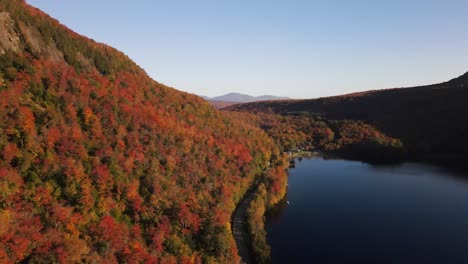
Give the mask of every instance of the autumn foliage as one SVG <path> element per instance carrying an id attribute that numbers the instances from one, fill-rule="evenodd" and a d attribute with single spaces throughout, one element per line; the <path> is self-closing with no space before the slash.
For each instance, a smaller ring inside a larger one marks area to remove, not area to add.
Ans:
<path id="1" fill-rule="evenodd" d="M 235 205 L 253 181 L 280 152 L 273 141 L 260 129 L 216 110 L 200 98 L 171 89 L 152 80 L 133 62 L 120 52 L 76 34 L 41 12 L 18 0 L 0 0 L 0 11 L 8 14 L 21 41 L 19 51 L 7 50 L 0 58 L 0 263 L 30 262 L 35 263 L 201 263 L 228 263 L 239 259 L 229 226 L 230 217 Z"/>
<path id="2" fill-rule="evenodd" d="M 247 211 L 247 224 L 251 239 L 252 250 L 256 263 L 270 263 L 271 261 L 270 253 L 271 249 L 266 238 L 267 234 L 265 228 L 265 215 L 267 211 L 272 209 L 276 205 L 283 199 L 286 193 L 287 185 L 287 179 L 288 175 L 286 170 L 289 164 L 287 155 L 285 153 L 277 162 L 281 164 L 276 164 L 266 171 L 264 179 L 258 186 L 255 193 L 255 196 L 251 202 Z"/>
<path id="3" fill-rule="evenodd" d="M 228 110 L 258 113 L 265 113 L 290 116 L 300 114 L 306 114 L 325 117 L 329 120 L 350 120 L 372 125 L 372 129 L 380 131 L 384 134 L 401 140 L 406 150 L 408 159 L 436 162 L 440 164 L 468 169 L 468 139 L 466 135 L 468 131 L 468 105 L 465 101 L 468 97 L 468 72 L 460 76 L 446 82 L 430 85 L 416 87 L 376 90 L 316 99 L 269 101 L 241 104 L 227 107 Z M 367 146 L 353 146 L 355 152 L 370 152 L 373 148 L 382 153 L 381 146 L 377 146 L 375 141 Z M 396 144 L 388 142 L 383 144 L 384 149 Z M 362 130 L 370 130 L 367 126 Z"/>
<path id="4" fill-rule="evenodd" d="M 250 230 L 259 262 L 268 261 L 269 252 L 263 224 L 264 212 L 280 201 L 285 194 L 287 179 L 285 167 L 289 163 L 281 153 L 296 147 L 337 151 L 355 148 L 367 153 L 376 149 L 386 153 L 402 147 L 401 142 L 385 135 L 367 124 L 351 121 L 331 121 L 319 116 L 298 113 L 281 115 L 268 111 L 259 111 L 255 114 L 216 110 L 202 99 L 173 89 L 156 82 L 124 54 L 112 48 L 81 36 L 21 0 L 0 0 L 0 15 L 20 42 L 0 47 L 0 263 L 231 263 L 239 261 L 229 222 L 236 204 L 255 180 L 262 182 L 249 212 Z"/>

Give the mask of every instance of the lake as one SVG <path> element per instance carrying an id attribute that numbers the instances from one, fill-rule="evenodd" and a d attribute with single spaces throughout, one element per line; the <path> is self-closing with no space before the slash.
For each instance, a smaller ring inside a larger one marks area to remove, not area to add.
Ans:
<path id="1" fill-rule="evenodd" d="M 468 263 L 468 177 L 433 166 L 415 163 L 390 166 L 377 166 L 354 161 L 325 159 L 320 157 L 300 161 L 296 160 L 296 168 L 289 170 L 289 184 L 287 196 L 267 217 L 268 242 L 271 246 L 273 263 L 407 263 Z"/>

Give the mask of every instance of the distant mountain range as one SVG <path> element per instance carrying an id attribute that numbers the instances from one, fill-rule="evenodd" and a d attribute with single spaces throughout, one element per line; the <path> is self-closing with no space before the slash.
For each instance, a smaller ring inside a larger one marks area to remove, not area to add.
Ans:
<path id="1" fill-rule="evenodd" d="M 259 101 L 278 100 L 280 100 L 291 99 L 287 97 L 280 97 L 269 95 L 257 96 L 257 97 L 249 95 L 237 93 L 229 93 L 224 95 L 210 98 L 211 97 L 201 96 L 201 97 L 206 100 L 211 101 L 219 101 L 228 102 L 243 103 Z"/>

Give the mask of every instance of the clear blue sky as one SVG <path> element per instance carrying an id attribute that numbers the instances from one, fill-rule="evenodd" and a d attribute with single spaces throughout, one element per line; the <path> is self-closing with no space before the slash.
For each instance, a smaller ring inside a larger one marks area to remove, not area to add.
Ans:
<path id="1" fill-rule="evenodd" d="M 445 81 L 468 71 L 468 0 L 446 0 L 338 1 L 334 0 L 320 1 L 230 0 L 192 0 L 188 1 L 170 0 L 82 0 L 78 1 L 50 0 L 26 0 L 31 4 L 41 9 L 72 29 L 97 41 L 106 43 L 126 53 L 142 67 L 156 80 L 180 90 L 203 95 L 214 96 L 230 92 L 237 92 L 255 95 L 269 94 L 299 98 L 311 98 L 374 89 L 420 85 Z"/>

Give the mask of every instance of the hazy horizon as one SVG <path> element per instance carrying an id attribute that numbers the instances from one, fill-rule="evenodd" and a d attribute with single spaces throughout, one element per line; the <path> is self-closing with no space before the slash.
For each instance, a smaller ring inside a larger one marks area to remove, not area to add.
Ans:
<path id="1" fill-rule="evenodd" d="M 350 3 L 337 1 L 315 2 L 297 1 L 284 3 L 267 1 L 224 3 L 209 1 L 199 1 L 195 3 L 179 1 L 163 2 L 146 0 L 135 2 L 106 0 L 97 2 L 88 0 L 72 2 L 28 0 L 26 1 L 56 18 L 63 24 L 81 34 L 110 45 L 124 52 L 144 69 L 153 79 L 182 91 L 212 97 L 234 92 L 255 96 L 270 95 L 297 98 L 313 98 L 386 88 L 408 87 L 443 82 L 456 77 L 468 71 L 468 37 L 465 33 L 464 25 L 468 24 L 468 3 L 461 1 L 413 1 L 373 2 L 361 1 Z"/>

